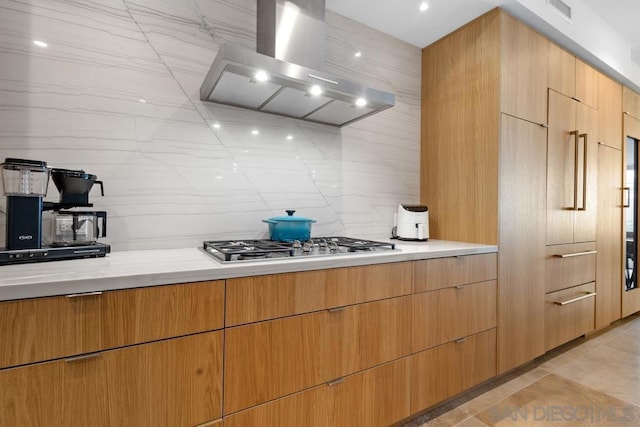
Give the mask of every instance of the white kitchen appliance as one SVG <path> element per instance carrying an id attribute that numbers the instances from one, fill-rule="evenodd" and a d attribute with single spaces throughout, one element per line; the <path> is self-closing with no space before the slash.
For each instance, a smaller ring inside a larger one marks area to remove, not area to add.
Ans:
<path id="1" fill-rule="evenodd" d="M 429 228 L 428 207 L 423 205 L 400 205 L 394 219 L 395 225 L 392 232 L 393 237 L 400 240 L 419 241 L 427 241 L 429 238 Z"/>

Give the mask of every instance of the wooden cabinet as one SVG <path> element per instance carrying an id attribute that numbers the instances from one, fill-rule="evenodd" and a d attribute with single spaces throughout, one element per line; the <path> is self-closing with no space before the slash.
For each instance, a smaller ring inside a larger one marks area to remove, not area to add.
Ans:
<path id="1" fill-rule="evenodd" d="M 325 427 L 330 426 L 352 426 L 356 425 L 377 426 L 386 426 L 394 424 L 410 415 L 411 369 L 410 358 L 404 358 L 325 384 L 320 385 L 228 416 L 224 419 L 225 427 L 239 427 L 263 425 L 288 427 L 309 426 Z"/>
<path id="2" fill-rule="evenodd" d="M 599 329 L 607 326 L 614 321 L 620 319 L 623 283 L 622 274 L 623 263 L 622 252 L 623 238 L 622 215 L 622 176 L 623 170 L 622 151 L 600 144 L 598 158 L 598 200 L 597 249 L 598 253 L 596 261 L 596 328 Z"/>
<path id="3" fill-rule="evenodd" d="M 533 359 L 544 352 L 544 333 L 540 326 L 544 320 L 544 273 L 546 181 L 546 129 L 538 124 L 546 123 L 546 117 L 538 115 L 546 110 L 546 72 L 530 64 L 546 64 L 549 43 L 524 25 L 497 8 L 423 49 L 421 177 L 421 202 L 430 206 L 430 232 L 433 238 L 493 244 L 499 245 L 497 280 L 498 284 L 498 315 L 497 320 L 498 372 L 505 372 Z"/>
<path id="4" fill-rule="evenodd" d="M 597 216 L 597 111 L 550 89 L 549 94 L 549 119 L 547 165 L 547 244 L 552 245 L 591 241 L 595 241 Z"/>
<path id="5" fill-rule="evenodd" d="M 0 376 L 0 426 L 53 426 L 68 427 L 134 425 L 192 426 L 221 418 L 222 388 L 222 358 L 223 332 L 217 331 L 107 351 L 86 356 L 2 370 Z"/>
<path id="6" fill-rule="evenodd" d="M 0 368 L 65 357 L 117 347 L 223 328 L 223 317 L 224 281 L 216 281 L 123 290 L 0 302 Z"/>
<path id="7" fill-rule="evenodd" d="M 623 95 L 622 93 L 623 101 L 623 112 L 631 116 L 636 119 L 640 120 L 640 94 L 635 93 L 630 89 L 626 87 L 623 87 Z"/>
<path id="8" fill-rule="evenodd" d="M 530 361 L 544 352 L 544 333 L 541 326 L 544 320 L 544 274 L 546 171 L 546 128 L 502 114 L 501 121 L 500 192 L 502 199 L 499 218 L 501 226 L 500 249 L 498 260 L 498 316 L 497 320 L 498 372 L 502 373 Z"/>
<path id="9" fill-rule="evenodd" d="M 622 134 L 622 85 L 604 75 L 599 72 L 598 77 L 598 126 L 599 142 L 612 148 L 622 150 L 623 135 Z"/>
<path id="10" fill-rule="evenodd" d="M 551 246 L 547 247 L 547 251 L 545 291 L 547 293 L 582 284 L 595 281 L 596 277 L 596 242 L 585 243 Z"/>
<path id="11" fill-rule="evenodd" d="M 349 427 L 358 425 L 367 426 L 388 426 L 407 417 L 411 414 L 410 409 L 410 397 L 412 380 L 410 358 L 404 358 L 379 367 L 365 371 L 359 374 L 347 377 L 342 381 L 338 381 L 329 386 L 327 401 L 329 419 L 328 425 L 333 426 Z"/>
<path id="12" fill-rule="evenodd" d="M 582 285 L 547 294 L 545 306 L 545 349 L 549 350 L 580 336 L 594 330 L 595 324 L 595 282 Z"/>
<path id="13" fill-rule="evenodd" d="M 563 49 L 553 43 L 549 42 L 548 51 L 548 87 L 566 96 L 591 107 L 597 110 L 598 104 L 598 72 L 594 69 L 570 53 Z"/>
<path id="14" fill-rule="evenodd" d="M 489 329 L 496 327 L 496 280 L 484 282 L 464 285 L 418 294 L 413 297 L 413 353 L 471 335 Z"/>
<path id="15" fill-rule="evenodd" d="M 411 262 L 395 263 L 280 274 L 227 279 L 226 326 L 230 326 L 343 306 L 408 294 L 412 293 L 412 279 Z"/>
<path id="16" fill-rule="evenodd" d="M 496 372 L 496 333 L 495 328 L 487 331 L 450 343 L 421 352 L 411 356 L 412 370 L 411 412 L 414 413 L 430 407 L 447 399 L 494 376 Z"/>
<path id="17" fill-rule="evenodd" d="M 331 310 L 246 325 L 227 329 L 225 345 L 224 406 L 227 414 L 329 381 L 383 363 L 408 355 L 411 351 L 411 295 Z"/>
<path id="18" fill-rule="evenodd" d="M 501 42 L 500 75 L 501 112 L 516 117 L 540 124 L 547 122 L 547 69 L 539 65 L 547 63 L 548 47 L 549 42 L 540 34 L 506 14 L 501 14 L 500 38 Z"/>
<path id="19" fill-rule="evenodd" d="M 497 279 L 497 253 L 484 254 L 430 259 L 422 261 L 417 261 L 413 263 L 414 286 L 415 292 L 420 292 L 429 291 L 485 281 Z"/>

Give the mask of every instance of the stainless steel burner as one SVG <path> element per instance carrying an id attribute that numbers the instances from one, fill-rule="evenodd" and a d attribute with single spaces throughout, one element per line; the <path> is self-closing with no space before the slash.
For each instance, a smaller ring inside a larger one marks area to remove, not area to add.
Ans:
<path id="1" fill-rule="evenodd" d="M 341 254 L 346 254 L 363 251 L 394 250 L 396 244 L 344 237 L 320 237 L 304 242 L 299 241 L 287 242 L 280 242 L 268 240 L 240 240 L 218 241 L 203 241 L 203 248 L 205 252 L 222 262 L 280 259 L 294 257 L 300 257 L 323 256 Z"/>

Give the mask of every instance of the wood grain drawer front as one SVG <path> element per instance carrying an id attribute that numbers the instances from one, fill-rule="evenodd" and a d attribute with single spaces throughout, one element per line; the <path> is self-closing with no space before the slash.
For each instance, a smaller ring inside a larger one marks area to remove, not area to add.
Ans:
<path id="1" fill-rule="evenodd" d="M 409 416 L 410 392 L 411 377 L 410 372 L 410 358 L 404 358 L 396 361 L 302 391 L 228 416 L 224 418 L 224 427 L 269 426 L 287 427 L 368 426 L 387 426 Z"/>
<path id="2" fill-rule="evenodd" d="M 183 335 L 223 328 L 224 281 L 203 282 L 64 296 L 0 302 L 0 368 L 42 361 Z"/>
<path id="3" fill-rule="evenodd" d="M 545 292 L 547 293 L 595 281 L 596 275 L 596 246 L 595 242 L 585 243 L 549 246 L 547 248 L 546 275 Z"/>
<path id="4" fill-rule="evenodd" d="M 306 390 L 224 417 L 224 427 L 272 426 L 285 427 L 329 427 L 327 405 L 327 385 L 323 384 Z"/>
<path id="5" fill-rule="evenodd" d="M 434 290 L 461 285 L 497 279 L 497 253 L 491 253 L 489 254 L 472 255 L 453 257 L 432 259 L 414 262 L 414 270 L 415 292 L 429 291 Z"/>
<path id="6" fill-rule="evenodd" d="M 496 319 L 497 281 L 490 281 L 418 294 L 413 296 L 413 351 L 416 352 L 439 345 L 473 334 L 496 327 Z"/>
<path id="7" fill-rule="evenodd" d="M 411 371 L 411 360 L 407 357 L 345 378 L 344 380 L 328 387 L 327 398 L 329 425 L 339 427 L 365 426 L 380 427 L 392 425 L 410 415 Z"/>
<path id="8" fill-rule="evenodd" d="M 445 400 L 496 375 L 496 330 L 492 329 L 481 333 L 467 337 L 463 341 L 450 343 L 412 355 L 412 366 L 411 413 L 415 413 Z"/>
<path id="9" fill-rule="evenodd" d="M 293 315 L 409 294 L 412 290 L 412 274 L 410 262 L 395 263 L 301 272 L 227 279 L 226 326 L 232 326 Z"/>
<path id="10" fill-rule="evenodd" d="M 545 350 L 550 350 L 595 329 L 595 282 L 547 294 L 545 305 Z"/>
<path id="11" fill-rule="evenodd" d="M 231 413 L 386 362 L 411 354 L 411 295 L 343 308 L 333 312 L 325 311 L 225 329 L 225 381 L 224 402 L 225 414 Z"/>
<path id="12" fill-rule="evenodd" d="M 223 331 L 217 331 L 108 351 L 73 360 L 62 360 L 37 364 L 0 371 L 0 426 L 44 426 L 65 427 L 145 425 L 180 426 L 189 427 L 220 418 L 221 414 Z"/>

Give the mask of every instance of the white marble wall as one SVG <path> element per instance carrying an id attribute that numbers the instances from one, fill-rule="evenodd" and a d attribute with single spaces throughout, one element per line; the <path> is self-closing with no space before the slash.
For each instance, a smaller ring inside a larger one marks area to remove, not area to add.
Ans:
<path id="1" fill-rule="evenodd" d="M 326 71 L 396 94 L 396 107 L 343 128 L 321 125 L 199 101 L 199 87 L 222 42 L 229 42 L 255 49 L 256 0 L 103 0 L 96 2 L 73 0 L 0 1 L 0 156 L 46 160 L 51 167 L 81 168 L 104 180 L 105 198 L 95 189 L 91 195 L 96 209 L 109 211 L 109 242 L 114 250 L 191 247 L 207 239 L 266 237 L 267 226 L 260 221 L 294 207 L 299 215 L 317 219 L 312 235 L 388 236 L 398 202 L 419 202 L 420 50 L 339 15 L 327 12 Z M 50 184 L 47 200 L 59 199 L 54 184 Z M 48 48 L 35 47 L 33 40 L 46 41 Z M 357 60 L 352 54 L 359 49 L 364 55 Z M 1 226 L 0 246 L 5 239 Z M 211 125 L 216 122 L 222 126 L 216 130 Z M 4 197 L 0 209 L 4 213 Z"/>

